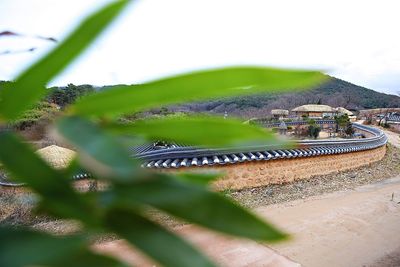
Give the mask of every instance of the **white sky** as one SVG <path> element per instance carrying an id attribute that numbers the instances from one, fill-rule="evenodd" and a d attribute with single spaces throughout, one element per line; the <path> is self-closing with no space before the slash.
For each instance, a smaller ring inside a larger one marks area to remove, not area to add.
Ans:
<path id="1" fill-rule="evenodd" d="M 203 68 L 241 64 L 316 69 L 320 69 L 333 76 L 379 91 L 395 93 L 400 91 L 400 2 L 396 0 L 328 0 L 278 0 L 274 1 L 262 0 L 144 0 L 133 3 L 106 32 L 67 70 L 51 83 L 52 85 L 81 84 L 85 83 L 99 85 L 122 83 L 131 84 L 172 74 Z M 84 15 L 108 1 L 104 0 L 0 0 L 0 31 L 8 30 L 29 35 L 40 35 L 61 39 L 68 34 Z M 36 52 L 6 55 L 0 55 L 0 80 L 14 79 L 18 73 L 55 45 L 51 43 L 30 38 L 2 37 L 0 41 L 0 51 L 40 47 Z"/>

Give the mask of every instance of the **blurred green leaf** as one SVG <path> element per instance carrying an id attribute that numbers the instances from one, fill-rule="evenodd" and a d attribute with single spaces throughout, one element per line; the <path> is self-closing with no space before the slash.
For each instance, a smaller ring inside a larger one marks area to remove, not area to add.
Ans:
<path id="1" fill-rule="evenodd" d="M 166 267 L 185 267 L 189 266 L 194 267 L 198 266 L 199 267 L 214 266 L 209 260 L 181 238 L 165 229 L 157 224 L 134 212 L 129 210 L 114 208 L 107 215 L 106 222 L 109 228 L 148 255 Z"/>
<path id="2" fill-rule="evenodd" d="M 82 165 L 95 174 L 100 177 L 110 178 L 114 177 L 122 179 L 132 179 L 138 170 L 138 165 L 129 156 L 128 152 L 113 136 L 106 133 L 103 130 L 93 123 L 80 117 L 64 117 L 58 121 L 56 125 L 58 132 L 64 139 L 75 147 L 79 154 L 79 159 Z"/>
<path id="3" fill-rule="evenodd" d="M 75 192 L 71 186 L 71 181 L 63 175 L 63 173 L 51 168 L 37 155 L 31 150 L 29 146 L 21 141 L 15 136 L 10 133 L 4 132 L 0 132 L 0 160 L 4 165 L 15 177 L 19 181 L 25 183 L 42 197 L 46 204 L 46 208 L 54 214 L 63 217 L 80 219 L 90 225 L 98 225 L 97 219 L 94 216 L 94 207 L 84 200 L 82 196 Z"/>
<path id="4" fill-rule="evenodd" d="M 193 145 L 215 146 L 222 146 L 255 143 L 266 145 L 283 143 L 283 141 L 278 139 L 272 132 L 256 126 L 245 124 L 237 120 L 231 119 L 226 119 L 215 117 L 199 117 L 173 118 L 152 119 L 128 124 L 121 124 L 109 126 L 108 129 L 123 134 L 129 134 L 142 136 L 150 140 L 155 141 L 159 140 L 168 141 Z"/>
<path id="5" fill-rule="evenodd" d="M 285 70 L 257 67 L 232 67 L 213 70 L 200 71 L 154 81 L 140 85 L 120 86 L 85 97 L 79 100 L 76 104 L 71 107 L 70 112 L 78 114 L 97 116 L 105 115 L 114 116 L 129 112 L 134 112 L 154 107 L 159 107 L 163 105 L 206 99 L 215 97 L 241 95 L 248 94 L 266 92 L 281 92 L 285 90 L 291 90 L 310 87 L 326 79 L 324 75 L 319 72 L 311 71 L 289 70 Z"/>
<path id="6" fill-rule="evenodd" d="M 120 262 L 113 258 L 106 256 L 93 253 L 88 250 L 85 250 L 75 255 L 72 255 L 66 259 L 54 266 L 57 267 L 93 267 L 91 266 L 98 267 L 132 267 L 132 265 L 128 265 L 124 263 Z"/>
<path id="7" fill-rule="evenodd" d="M 173 178 L 184 181 L 184 182 L 188 182 L 200 185 L 207 185 L 216 180 L 222 176 L 222 172 L 213 172 L 207 171 L 209 172 L 190 172 L 176 173 L 173 177 Z"/>
<path id="8" fill-rule="evenodd" d="M 6 228 L 2 227 L 0 230 L 0 266 L 11 267 L 42 266 L 47 266 L 68 267 L 72 266 L 76 267 L 99 266 L 124 266 L 124 265 L 108 257 L 92 253 L 87 249 L 87 245 L 84 239 L 78 236 L 58 237 L 47 234 L 25 229 Z"/>
<path id="9" fill-rule="evenodd" d="M 116 205 L 136 205 L 139 203 L 149 205 L 166 212 L 172 215 L 203 226 L 228 234 L 264 241 L 274 241 L 284 239 L 285 235 L 274 227 L 243 208 L 235 204 L 218 193 L 209 191 L 205 187 L 183 182 L 165 175 L 158 175 L 158 176 L 133 183 L 120 186 L 116 185 L 113 191 L 104 192 L 104 199 Z"/>
<path id="10" fill-rule="evenodd" d="M 3 88 L 0 101 L 0 115 L 10 120 L 15 119 L 25 110 L 29 108 L 36 102 L 41 99 L 46 92 L 45 85 L 59 73 L 87 47 L 91 44 L 94 40 L 104 29 L 121 11 L 129 1 L 125 0 L 119 0 L 110 3 L 84 20 L 76 30 L 71 34 L 63 42 L 47 55 L 33 65 L 20 75 L 18 77 L 13 85 Z"/>

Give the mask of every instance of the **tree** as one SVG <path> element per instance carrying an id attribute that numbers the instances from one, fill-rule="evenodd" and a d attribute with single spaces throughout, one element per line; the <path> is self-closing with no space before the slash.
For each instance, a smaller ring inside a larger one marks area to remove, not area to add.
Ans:
<path id="1" fill-rule="evenodd" d="M 64 87 L 56 87 L 48 88 L 49 92 L 47 96 L 47 101 L 54 103 L 62 107 L 64 107 L 75 102 L 78 99 L 84 96 L 95 92 L 95 90 L 92 85 L 79 85 L 77 86 L 71 83 Z"/>
<path id="2" fill-rule="evenodd" d="M 311 119 L 309 119 L 308 122 L 309 125 L 307 129 L 308 133 L 309 136 L 316 139 L 316 137 L 317 139 L 321 130 L 321 128 L 317 125 L 315 120 Z"/>
<path id="3" fill-rule="evenodd" d="M 344 133 L 345 134 L 348 136 L 352 136 L 353 135 L 355 131 L 353 128 L 349 118 L 347 114 L 344 114 L 336 116 L 334 118 L 336 122 L 336 132 L 338 132 L 342 134 Z"/>

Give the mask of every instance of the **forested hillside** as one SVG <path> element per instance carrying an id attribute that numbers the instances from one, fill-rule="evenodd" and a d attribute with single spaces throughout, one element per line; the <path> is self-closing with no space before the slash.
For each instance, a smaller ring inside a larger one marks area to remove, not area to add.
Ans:
<path id="1" fill-rule="evenodd" d="M 400 97 L 377 92 L 333 77 L 328 82 L 316 88 L 306 91 L 288 94 L 266 94 L 228 98 L 202 102 L 192 103 L 164 108 L 157 110 L 152 110 L 151 113 L 190 112 L 200 112 L 223 113 L 227 112 L 229 116 L 237 116 L 249 118 L 268 115 L 271 109 L 279 108 L 290 109 L 303 104 L 326 104 L 335 107 L 341 106 L 353 110 L 373 108 L 392 107 L 400 107 Z M 76 85 L 70 84 L 65 87 L 54 87 L 50 88 L 46 100 L 51 103 L 56 104 L 62 107 L 71 103 L 81 96 L 92 93 L 98 90 L 106 90 L 114 86 L 95 87 L 88 85 Z M 5 85 L 9 82 L 0 82 L 0 88 Z"/>
<path id="2" fill-rule="evenodd" d="M 192 103 L 177 107 L 172 107 L 173 110 L 200 112 L 209 112 L 224 113 L 225 111 L 229 114 L 244 117 L 257 117 L 264 116 L 269 113 L 271 109 L 279 108 L 290 109 L 300 105 L 309 104 L 326 104 L 335 107 L 341 106 L 353 110 L 387 107 L 400 107 L 400 97 L 377 92 L 333 77 L 328 82 L 316 88 L 307 91 L 288 94 L 266 94 L 229 98 L 217 100 L 198 103 Z"/>

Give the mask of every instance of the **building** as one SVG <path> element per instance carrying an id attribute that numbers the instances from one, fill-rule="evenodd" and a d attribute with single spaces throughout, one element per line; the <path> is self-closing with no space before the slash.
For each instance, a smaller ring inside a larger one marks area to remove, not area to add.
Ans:
<path id="1" fill-rule="evenodd" d="M 271 115 L 276 119 L 280 119 L 287 118 L 289 114 L 289 110 L 283 109 L 274 109 L 272 110 L 271 111 Z"/>
<path id="2" fill-rule="evenodd" d="M 355 122 L 357 119 L 357 118 L 354 114 L 354 113 L 350 111 L 345 108 L 341 107 L 337 107 L 336 109 L 338 113 L 338 115 L 342 115 L 346 114 L 350 120 L 351 122 Z"/>
<path id="3" fill-rule="evenodd" d="M 392 112 L 387 115 L 386 120 L 387 123 L 400 124 L 400 112 Z"/>
<path id="4" fill-rule="evenodd" d="M 297 117 L 307 117 L 315 119 L 332 118 L 339 112 L 335 109 L 327 105 L 309 104 L 305 105 L 303 105 L 292 109 L 292 111 Z"/>
<path id="5" fill-rule="evenodd" d="M 376 119 L 382 116 L 384 116 L 391 113 L 400 113 L 400 108 L 375 108 L 377 109 L 372 109 L 360 110 L 359 113 L 359 117 L 364 120 L 369 118 Z"/>

